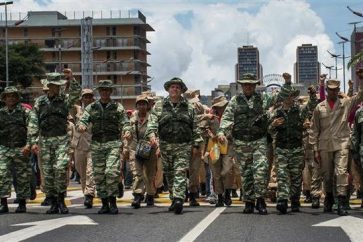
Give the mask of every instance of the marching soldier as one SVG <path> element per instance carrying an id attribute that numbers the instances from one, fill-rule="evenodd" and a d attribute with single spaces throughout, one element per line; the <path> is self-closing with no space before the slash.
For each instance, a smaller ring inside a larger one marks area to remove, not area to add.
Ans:
<path id="1" fill-rule="evenodd" d="M 303 133 L 304 129 L 304 124 L 308 119 L 309 115 L 309 111 L 314 109 L 317 104 L 316 93 L 314 89 L 310 89 L 310 99 L 308 104 L 301 109 L 295 102 L 295 98 L 299 96 L 299 91 L 292 87 L 290 83 L 284 85 L 278 95 L 278 100 L 282 102 L 281 106 L 275 109 L 271 115 L 270 122 L 269 131 L 274 139 L 276 150 L 276 163 L 275 161 L 277 172 L 277 210 L 283 214 L 287 214 L 288 203 L 287 203 L 289 196 L 291 201 L 291 210 L 294 212 L 299 212 L 300 204 L 300 197 L 302 177 L 302 173 L 304 165 Z"/>
<path id="2" fill-rule="evenodd" d="M 102 206 L 98 213 L 103 214 L 109 213 L 114 214 L 118 213 L 116 198 L 119 192 L 118 188 L 120 175 L 120 150 L 122 146 L 121 138 L 130 139 L 129 121 L 123 106 L 119 103 L 117 103 L 110 98 L 114 87 L 111 80 L 100 80 L 96 88 L 100 95 L 100 99 L 87 106 L 79 122 L 78 127 L 79 132 L 84 133 L 91 123 L 92 125 L 91 132 L 92 136 L 91 151 L 93 166 L 93 174 L 97 192 L 102 201 Z"/>
<path id="3" fill-rule="evenodd" d="M 89 129 L 85 132 L 81 134 L 75 129 L 74 135 L 72 141 L 72 145 L 74 149 L 75 168 L 80 175 L 80 179 L 82 190 L 85 196 L 84 201 L 84 206 L 87 208 L 92 208 L 93 204 L 93 199 L 95 196 L 95 187 L 93 175 L 93 170 L 91 154 L 90 150 L 91 138 L 92 140 L 91 130 Z M 93 102 L 94 102 L 94 92 L 90 89 L 83 89 L 81 95 L 81 106 L 75 104 L 76 114 L 76 124 L 80 120 L 85 108 Z"/>
<path id="4" fill-rule="evenodd" d="M 65 94 L 61 92 L 61 86 L 67 83 L 59 73 L 50 73 L 47 78 L 47 85 L 49 89 L 48 94 L 37 98 L 30 116 L 29 127 L 28 126 L 32 147 L 32 152 L 40 154 L 41 165 L 44 176 L 44 192 L 51 202 L 51 208 L 47 210 L 47 214 L 54 214 L 58 213 L 67 214 L 68 210 L 64 202 L 67 185 L 67 176 L 69 157 L 68 151 L 69 143 L 69 138 L 67 134 L 67 118 L 70 110 L 78 99 L 81 91 L 80 85 L 74 80 L 70 81 L 70 85 L 69 94 Z"/>
<path id="5" fill-rule="evenodd" d="M 338 202 L 337 213 L 341 216 L 348 214 L 346 207 L 346 200 L 348 189 L 348 157 L 350 141 L 350 129 L 348 123 L 348 116 L 352 108 L 359 102 L 363 101 L 363 92 L 361 89 L 358 94 L 351 98 L 344 98 L 340 99 L 338 96 L 340 88 L 340 81 L 334 80 L 327 80 L 327 99 L 317 105 L 313 113 L 311 138 L 310 142 L 314 147 L 314 154 L 316 162 L 320 165 L 322 174 L 325 194 L 324 207 L 324 212 L 332 212 L 332 207 L 334 203 L 334 197 L 333 192 L 337 194 Z"/>
<path id="6" fill-rule="evenodd" d="M 151 145 L 156 146 L 158 137 L 160 141 L 160 151 L 163 162 L 164 172 L 166 175 L 170 193 L 170 197 L 173 204 L 169 207 L 169 211 L 174 211 L 176 215 L 182 213 L 187 184 L 186 177 L 186 172 L 191 158 L 192 152 L 196 153 L 202 141 L 200 131 L 197 125 L 197 116 L 194 108 L 185 98 L 181 96 L 188 88 L 180 78 L 174 78 L 164 83 L 164 88 L 169 94 L 169 96 L 157 102 L 151 112 L 149 117 L 149 121 L 147 126 L 146 137 L 148 137 Z"/>
<path id="7" fill-rule="evenodd" d="M 218 134 L 220 143 L 225 143 L 227 140 L 226 135 L 231 128 L 237 161 L 240 163 L 240 169 L 242 178 L 243 194 L 243 199 L 245 203 L 245 208 L 243 212 L 248 214 L 254 212 L 255 202 L 256 199 L 256 208 L 262 215 L 267 214 L 265 199 L 267 189 L 268 163 L 266 156 L 266 148 L 267 120 L 265 112 L 263 108 L 263 101 L 261 95 L 255 92 L 256 86 L 259 82 L 254 74 L 244 74 L 241 80 L 236 81 L 242 85 L 242 93 L 233 97 L 227 106 L 223 114 Z"/>
<path id="8" fill-rule="evenodd" d="M 0 214 L 9 212 L 7 201 L 7 199 L 11 194 L 12 179 L 11 170 L 14 167 L 17 187 L 16 191 L 19 202 L 18 208 L 14 211 L 17 213 L 26 213 L 26 199 L 30 197 L 30 163 L 28 157 L 30 153 L 30 146 L 27 139 L 27 126 L 29 119 L 29 110 L 23 107 L 20 102 L 20 94 L 16 88 L 17 87 L 6 87 L 3 93 L 1 93 L 1 100 L 5 103 L 4 107 L 0 109 L 0 199 L 1 197 Z"/>

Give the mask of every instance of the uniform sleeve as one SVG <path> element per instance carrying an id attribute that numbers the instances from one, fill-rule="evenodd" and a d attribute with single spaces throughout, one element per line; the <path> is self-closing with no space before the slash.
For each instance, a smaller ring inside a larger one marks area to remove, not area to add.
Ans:
<path id="1" fill-rule="evenodd" d="M 311 128 L 312 132 L 310 132 L 309 137 L 309 141 L 312 146 L 313 144 L 314 150 L 314 151 L 318 151 L 318 144 L 320 132 L 320 122 L 319 117 L 320 113 L 319 110 L 319 106 L 318 106 L 314 109 L 312 117 L 312 124 Z"/>
<path id="2" fill-rule="evenodd" d="M 236 108 L 237 103 L 236 105 L 237 100 L 235 95 L 228 104 L 222 116 L 220 126 L 217 133 L 218 137 L 220 135 L 226 135 L 234 123 L 234 115 Z"/>
<path id="3" fill-rule="evenodd" d="M 39 111 L 39 103 L 38 99 L 37 99 L 32 110 L 29 112 L 27 120 L 27 128 L 28 126 L 27 135 L 27 144 L 29 145 L 33 145 L 38 143 L 39 131 L 38 115 Z"/>
<path id="4" fill-rule="evenodd" d="M 77 101 L 78 101 L 81 94 L 81 91 L 82 89 L 79 83 L 74 79 L 70 81 L 70 87 L 67 101 L 67 105 L 70 110 Z"/>
<path id="5" fill-rule="evenodd" d="M 78 127 L 80 124 L 86 127 L 88 127 L 88 125 L 89 125 L 91 121 L 90 116 L 90 112 L 93 104 L 91 104 L 87 106 L 84 111 L 77 125 Z"/>
<path id="6" fill-rule="evenodd" d="M 270 135 L 274 136 L 275 133 L 276 135 L 277 130 L 276 132 L 276 127 L 272 126 L 272 123 L 275 118 L 276 120 L 277 114 L 276 110 L 272 110 L 274 111 L 268 111 L 268 126 L 267 130 Z"/>
<path id="7" fill-rule="evenodd" d="M 361 140 L 360 141 L 361 133 L 361 126 L 359 123 L 359 118 L 362 113 L 361 109 L 360 111 L 359 109 L 356 114 L 354 119 L 354 123 L 352 131 L 351 142 L 351 148 L 352 156 L 353 160 L 358 161 L 360 160 L 360 157 L 359 152 Z"/>
<path id="8" fill-rule="evenodd" d="M 348 109 L 350 113 L 354 107 L 356 107 L 359 103 L 363 101 L 363 89 L 359 91 L 357 95 L 353 96 L 350 100 Z"/>
<path id="9" fill-rule="evenodd" d="M 162 101 L 158 101 L 154 106 L 149 115 L 148 119 L 147 128 L 145 134 L 145 138 L 148 139 L 149 139 L 154 136 L 154 137 L 158 137 L 158 126 L 159 118 L 162 112 Z"/>
<path id="10" fill-rule="evenodd" d="M 191 110 L 193 119 L 193 136 L 192 138 L 193 142 L 193 146 L 199 146 L 203 141 L 203 139 L 201 135 L 201 130 L 199 126 L 199 117 L 196 112 L 196 109 L 194 108 L 190 105 Z"/>

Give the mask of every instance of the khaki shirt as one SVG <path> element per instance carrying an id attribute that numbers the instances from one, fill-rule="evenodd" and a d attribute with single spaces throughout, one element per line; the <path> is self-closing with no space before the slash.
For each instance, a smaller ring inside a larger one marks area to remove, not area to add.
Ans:
<path id="1" fill-rule="evenodd" d="M 138 112 L 136 110 L 130 118 L 130 124 L 131 128 L 132 140 L 129 144 L 128 147 L 129 149 L 134 151 L 136 150 L 137 140 L 138 142 L 137 137 L 140 139 L 138 140 L 148 140 L 143 136 L 145 136 L 146 128 L 147 128 L 148 118 L 149 114 L 147 113 L 145 118 L 144 119 L 142 123 L 139 117 Z M 138 135 L 136 133 L 136 126 L 137 124 Z"/>
<path id="2" fill-rule="evenodd" d="M 82 133 L 81 133 L 77 131 L 79 130 L 75 129 L 71 143 L 71 147 L 78 150 L 83 151 L 89 151 L 92 138 L 91 129 L 92 131 L 92 124 L 90 124 L 87 128 L 86 132 Z M 75 105 L 76 115 L 75 113 L 76 122 L 77 124 L 80 119 L 82 115 L 84 110 L 81 106 L 77 105 Z"/>
<path id="3" fill-rule="evenodd" d="M 339 150 L 349 148 L 350 142 L 350 128 L 348 122 L 348 117 L 353 107 L 363 100 L 363 91 L 361 90 L 357 95 L 351 98 L 344 98 L 342 99 L 338 98 L 335 103 L 332 110 L 329 105 L 327 100 L 324 101 L 318 104 L 313 113 L 312 122 L 312 131 L 310 134 L 310 142 L 314 147 L 314 151 L 322 150 L 330 152 Z"/>

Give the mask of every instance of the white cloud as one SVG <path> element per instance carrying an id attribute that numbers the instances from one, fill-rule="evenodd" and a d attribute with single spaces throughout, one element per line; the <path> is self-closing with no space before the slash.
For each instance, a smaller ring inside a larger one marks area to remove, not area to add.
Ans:
<path id="1" fill-rule="evenodd" d="M 189 87 L 201 89 L 202 94 L 207 94 L 219 84 L 226 84 L 234 81 L 235 65 L 237 61 L 237 48 L 248 43 L 259 47 L 261 63 L 264 69 L 264 74 L 279 73 L 286 71 L 293 73 L 293 65 L 296 60 L 296 46 L 306 43 L 318 44 L 319 54 L 319 61 L 329 65 L 334 65 L 333 61 L 325 50 L 335 51 L 333 43 L 325 32 L 325 28 L 321 19 L 311 8 L 309 4 L 301 0 L 268 1 L 264 3 L 260 1 L 256 3 L 252 1 L 247 4 L 226 4 L 220 3 L 214 4 L 190 3 L 190 1 L 145 1 L 131 1 L 104 0 L 101 6 L 99 0 L 78 1 L 62 0 L 54 0 L 46 6 L 40 5 L 31 0 L 20 0 L 12 9 L 27 11 L 30 5 L 32 10 L 80 10 L 93 8 L 94 10 L 105 9 L 104 5 L 109 9 L 139 9 L 146 15 L 148 23 L 157 31 L 147 35 L 151 42 L 148 47 L 151 54 L 149 61 L 152 66 L 149 70 L 149 75 L 155 78 L 152 84 L 154 89 L 160 93 L 164 93 L 162 86 L 164 82 L 172 77 L 177 76 L 185 79 Z M 188 11 L 194 12 L 190 28 L 185 28 L 176 20 L 175 16 Z"/>

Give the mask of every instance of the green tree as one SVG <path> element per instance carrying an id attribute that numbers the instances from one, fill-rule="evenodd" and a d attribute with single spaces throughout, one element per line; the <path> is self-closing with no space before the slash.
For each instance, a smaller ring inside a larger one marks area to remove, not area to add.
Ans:
<path id="1" fill-rule="evenodd" d="M 8 52 L 9 60 L 9 81 L 11 81 L 10 85 L 16 85 L 20 84 L 24 87 L 30 86 L 32 81 L 33 77 L 39 77 L 44 76 L 45 72 L 42 53 L 39 49 L 39 47 L 33 44 L 16 44 L 14 45 L 9 45 L 9 54 Z M 6 79 L 5 54 L 5 46 L 0 46 L 0 80 L 5 81 Z"/>
<path id="2" fill-rule="evenodd" d="M 362 51 L 360 52 L 359 52 L 352 57 L 348 63 L 347 68 L 348 66 L 348 69 L 355 66 L 361 62 L 363 62 L 363 51 Z"/>

